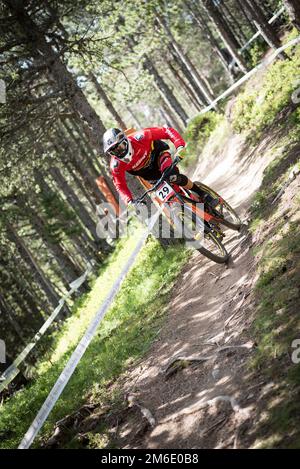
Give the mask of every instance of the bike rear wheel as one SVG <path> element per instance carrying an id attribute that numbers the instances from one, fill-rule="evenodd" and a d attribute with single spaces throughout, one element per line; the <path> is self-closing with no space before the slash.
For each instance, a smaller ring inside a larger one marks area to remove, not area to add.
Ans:
<path id="1" fill-rule="evenodd" d="M 217 263 L 222 264 L 227 262 L 229 258 L 229 255 L 218 233 L 206 222 L 197 213 L 188 203 L 183 206 L 179 205 L 172 208 L 171 213 L 174 226 L 176 230 L 180 232 L 187 241 L 204 256 Z"/>
<path id="2" fill-rule="evenodd" d="M 242 222 L 236 211 L 231 207 L 229 203 L 225 200 L 215 191 L 201 182 L 196 181 L 195 184 L 202 190 L 210 195 L 215 199 L 219 199 L 221 201 L 216 208 L 212 209 L 212 213 L 222 220 L 220 223 L 229 228 L 238 231 L 242 227 Z"/>

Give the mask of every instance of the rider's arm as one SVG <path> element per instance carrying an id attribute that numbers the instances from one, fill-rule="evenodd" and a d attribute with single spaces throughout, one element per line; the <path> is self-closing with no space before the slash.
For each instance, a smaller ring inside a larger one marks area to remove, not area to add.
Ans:
<path id="1" fill-rule="evenodd" d="M 125 203 L 128 204 L 133 198 L 132 194 L 129 189 L 127 185 L 126 178 L 126 172 L 124 168 L 122 168 L 120 164 L 119 164 L 112 167 L 111 170 L 114 184 L 118 192 L 121 196 Z"/>
<path id="2" fill-rule="evenodd" d="M 181 136 L 175 129 L 170 127 L 165 126 L 163 127 L 156 127 L 147 129 L 151 135 L 151 140 L 167 139 L 171 141 L 177 149 L 186 145 L 184 140 Z M 160 170 L 163 172 L 172 165 L 172 158 L 169 152 L 166 151 L 161 155 L 160 160 Z"/>
<path id="3" fill-rule="evenodd" d="M 184 140 L 180 134 L 174 128 L 165 126 L 163 127 L 155 127 L 146 129 L 144 129 L 149 131 L 151 135 L 152 140 L 156 140 L 165 139 L 171 140 L 171 141 L 177 149 L 178 147 L 183 146 L 183 148 L 186 144 Z"/>

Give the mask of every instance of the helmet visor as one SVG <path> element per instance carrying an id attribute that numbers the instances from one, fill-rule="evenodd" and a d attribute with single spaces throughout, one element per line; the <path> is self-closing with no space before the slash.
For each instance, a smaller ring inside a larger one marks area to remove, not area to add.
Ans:
<path id="1" fill-rule="evenodd" d="M 114 156 L 121 159 L 125 157 L 128 151 L 128 142 L 126 138 L 123 138 L 122 140 L 111 147 L 109 148 L 108 153 L 112 156 Z"/>

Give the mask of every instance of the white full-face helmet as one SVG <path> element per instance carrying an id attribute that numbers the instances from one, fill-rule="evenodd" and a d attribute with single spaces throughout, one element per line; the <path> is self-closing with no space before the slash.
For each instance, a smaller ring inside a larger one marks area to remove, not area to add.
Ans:
<path id="1" fill-rule="evenodd" d="M 123 131 L 117 128 L 110 128 L 104 133 L 103 138 L 103 146 L 105 155 L 113 156 L 121 160 L 131 157 L 132 149 L 131 144 L 127 137 Z"/>

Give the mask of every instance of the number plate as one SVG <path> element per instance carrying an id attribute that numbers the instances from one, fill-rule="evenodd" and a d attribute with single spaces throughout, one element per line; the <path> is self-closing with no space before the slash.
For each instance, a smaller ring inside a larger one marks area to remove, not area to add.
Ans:
<path id="1" fill-rule="evenodd" d="M 175 192 L 171 186 L 166 182 L 164 182 L 159 188 L 156 192 L 156 195 L 162 203 L 166 201 L 172 196 L 176 193 Z"/>

